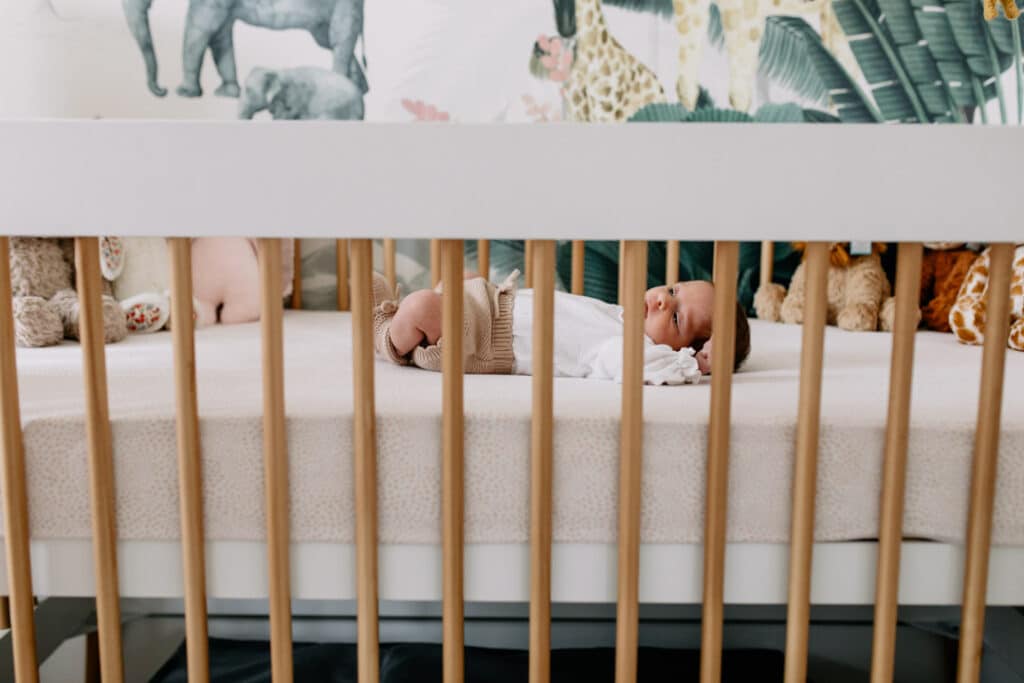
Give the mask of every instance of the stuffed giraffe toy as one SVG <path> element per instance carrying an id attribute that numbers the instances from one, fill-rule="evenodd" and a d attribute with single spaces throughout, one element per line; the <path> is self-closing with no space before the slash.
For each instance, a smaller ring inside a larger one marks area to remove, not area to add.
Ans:
<path id="1" fill-rule="evenodd" d="M 578 28 L 574 38 L 540 37 L 535 45 L 530 70 L 537 76 L 564 81 L 563 92 L 566 120 L 579 122 L 623 122 L 648 104 L 666 101 L 664 91 L 654 72 L 622 46 L 609 32 L 603 12 L 601 0 L 575 0 L 575 15 Z M 575 58 L 570 57 L 575 49 Z"/>
<path id="2" fill-rule="evenodd" d="M 990 249 L 986 249 L 977 258 L 972 265 L 960 289 L 955 303 L 949 315 L 949 323 L 958 340 L 965 344 L 982 344 L 984 340 L 984 332 L 986 316 L 986 297 L 989 280 Z M 1015 251 L 1012 268 L 1010 298 L 1010 312 L 1011 320 L 1008 342 L 1009 349 L 1024 351 L 1024 245 L 1019 245 Z"/>

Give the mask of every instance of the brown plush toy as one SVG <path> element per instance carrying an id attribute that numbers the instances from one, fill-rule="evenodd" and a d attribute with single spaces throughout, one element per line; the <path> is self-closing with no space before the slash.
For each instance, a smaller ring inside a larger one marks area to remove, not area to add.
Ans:
<path id="1" fill-rule="evenodd" d="M 950 332 L 949 316 L 961 286 L 972 264 L 977 257 L 977 252 L 964 248 L 964 243 L 925 243 L 926 250 L 922 262 L 920 303 L 923 326 L 928 329 L 943 332 Z"/>
<path id="2" fill-rule="evenodd" d="M 891 330 L 894 317 L 894 305 L 891 295 L 891 287 L 881 263 L 880 254 L 886 250 L 885 243 L 872 243 L 870 255 L 850 255 L 849 243 L 832 243 L 827 288 L 827 323 L 851 331 Z M 806 263 L 802 262 L 795 271 L 788 291 L 780 285 L 772 283 L 758 289 L 754 299 L 754 305 L 758 318 L 795 324 L 802 323 L 805 297 Z M 805 243 L 794 243 L 795 248 L 803 250 Z"/>
<path id="3" fill-rule="evenodd" d="M 9 256 L 11 271 L 15 339 L 17 346 L 36 347 L 55 345 L 65 338 L 79 339 L 79 304 L 75 289 L 74 240 L 62 238 L 35 238 L 19 237 L 10 239 Z M 111 265 L 116 263 L 120 253 L 117 239 L 104 237 L 101 251 L 102 269 L 106 278 L 103 305 L 105 341 L 109 343 L 119 341 L 127 335 L 125 315 L 117 302 L 110 294 Z"/>

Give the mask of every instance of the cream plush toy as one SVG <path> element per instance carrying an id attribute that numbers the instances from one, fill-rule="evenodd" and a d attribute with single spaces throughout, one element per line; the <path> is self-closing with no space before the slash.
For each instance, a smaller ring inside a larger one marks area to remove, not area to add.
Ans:
<path id="1" fill-rule="evenodd" d="M 229 238 L 193 238 L 191 247 L 194 315 L 199 327 L 218 323 L 232 324 L 257 321 L 260 315 L 260 285 L 257 249 L 255 239 Z M 125 266 L 114 288 L 119 294 L 129 329 L 134 333 L 154 332 L 168 327 L 171 303 L 170 292 L 169 257 L 165 240 L 161 238 L 127 238 L 125 242 Z M 282 299 L 290 295 L 292 287 L 294 240 L 282 240 Z"/>
<path id="2" fill-rule="evenodd" d="M 895 313 L 890 284 L 881 263 L 880 255 L 886 248 L 883 243 L 871 243 L 869 253 L 851 256 L 849 243 L 832 243 L 827 284 L 827 323 L 851 331 L 891 330 Z M 771 283 L 758 289 L 754 299 L 755 310 L 759 319 L 798 324 L 803 320 L 806 274 L 805 268 L 806 262 L 802 262 L 795 271 L 788 291 L 780 285 Z M 804 243 L 795 243 L 798 249 L 804 249 Z"/>

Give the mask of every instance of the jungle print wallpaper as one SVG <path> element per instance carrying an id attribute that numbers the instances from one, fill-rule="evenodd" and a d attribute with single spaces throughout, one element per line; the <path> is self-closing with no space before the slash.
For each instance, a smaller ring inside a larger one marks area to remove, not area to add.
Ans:
<path id="1" fill-rule="evenodd" d="M 155 118 L 286 120 L 318 119 L 458 123 L 658 122 L 899 123 L 1019 124 L 1024 107 L 1019 20 L 984 20 L 981 0 L 264 0 L 18 0 L 0 6 L 0 117 Z M 306 306 L 332 305 L 334 269 L 333 241 L 305 241 L 302 246 Z M 398 275 L 407 288 L 426 285 L 428 246 L 418 240 L 399 243 Z M 614 277 L 614 249 L 592 244 L 588 269 L 604 262 L 606 271 L 588 273 L 588 284 Z M 521 260 L 521 244 L 504 243 L 493 246 L 493 276 L 501 275 Z M 683 248 L 684 268 L 703 269 L 703 246 Z M 782 277 L 791 254 L 778 253 Z"/>

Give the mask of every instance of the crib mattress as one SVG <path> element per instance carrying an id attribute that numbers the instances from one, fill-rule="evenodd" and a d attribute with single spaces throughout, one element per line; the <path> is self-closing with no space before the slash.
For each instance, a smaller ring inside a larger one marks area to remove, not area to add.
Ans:
<path id="1" fill-rule="evenodd" d="M 350 317 L 343 313 L 290 311 L 285 314 L 286 401 L 293 541 L 351 542 L 354 536 Z M 815 533 L 817 540 L 861 540 L 876 535 L 891 337 L 883 333 L 851 333 L 827 329 Z M 746 368 L 734 378 L 727 535 L 734 541 L 780 542 L 788 538 L 799 373 L 800 327 L 751 321 L 753 351 Z M 196 336 L 206 528 L 210 540 L 265 539 L 259 327 L 252 324 L 199 329 Z M 917 337 L 905 520 L 906 536 L 956 542 L 964 536 L 982 349 L 958 345 L 950 334 L 920 333 Z M 171 337 L 162 333 L 135 337 L 106 348 L 120 538 L 165 541 L 179 536 Z M 49 349 L 18 349 L 18 365 L 33 538 L 89 538 L 91 534 L 80 347 L 66 344 Z M 379 539 L 384 543 L 440 543 L 441 383 L 439 374 L 377 362 Z M 529 377 L 468 376 L 465 381 L 465 534 L 470 543 L 516 543 L 528 540 L 531 381 Z M 615 542 L 620 386 L 612 382 L 557 379 L 554 390 L 554 539 L 558 542 Z M 642 540 L 648 543 L 699 542 L 702 537 L 709 384 L 644 389 Z M 1024 543 L 1024 354 L 1008 353 L 994 537 L 997 544 Z"/>

